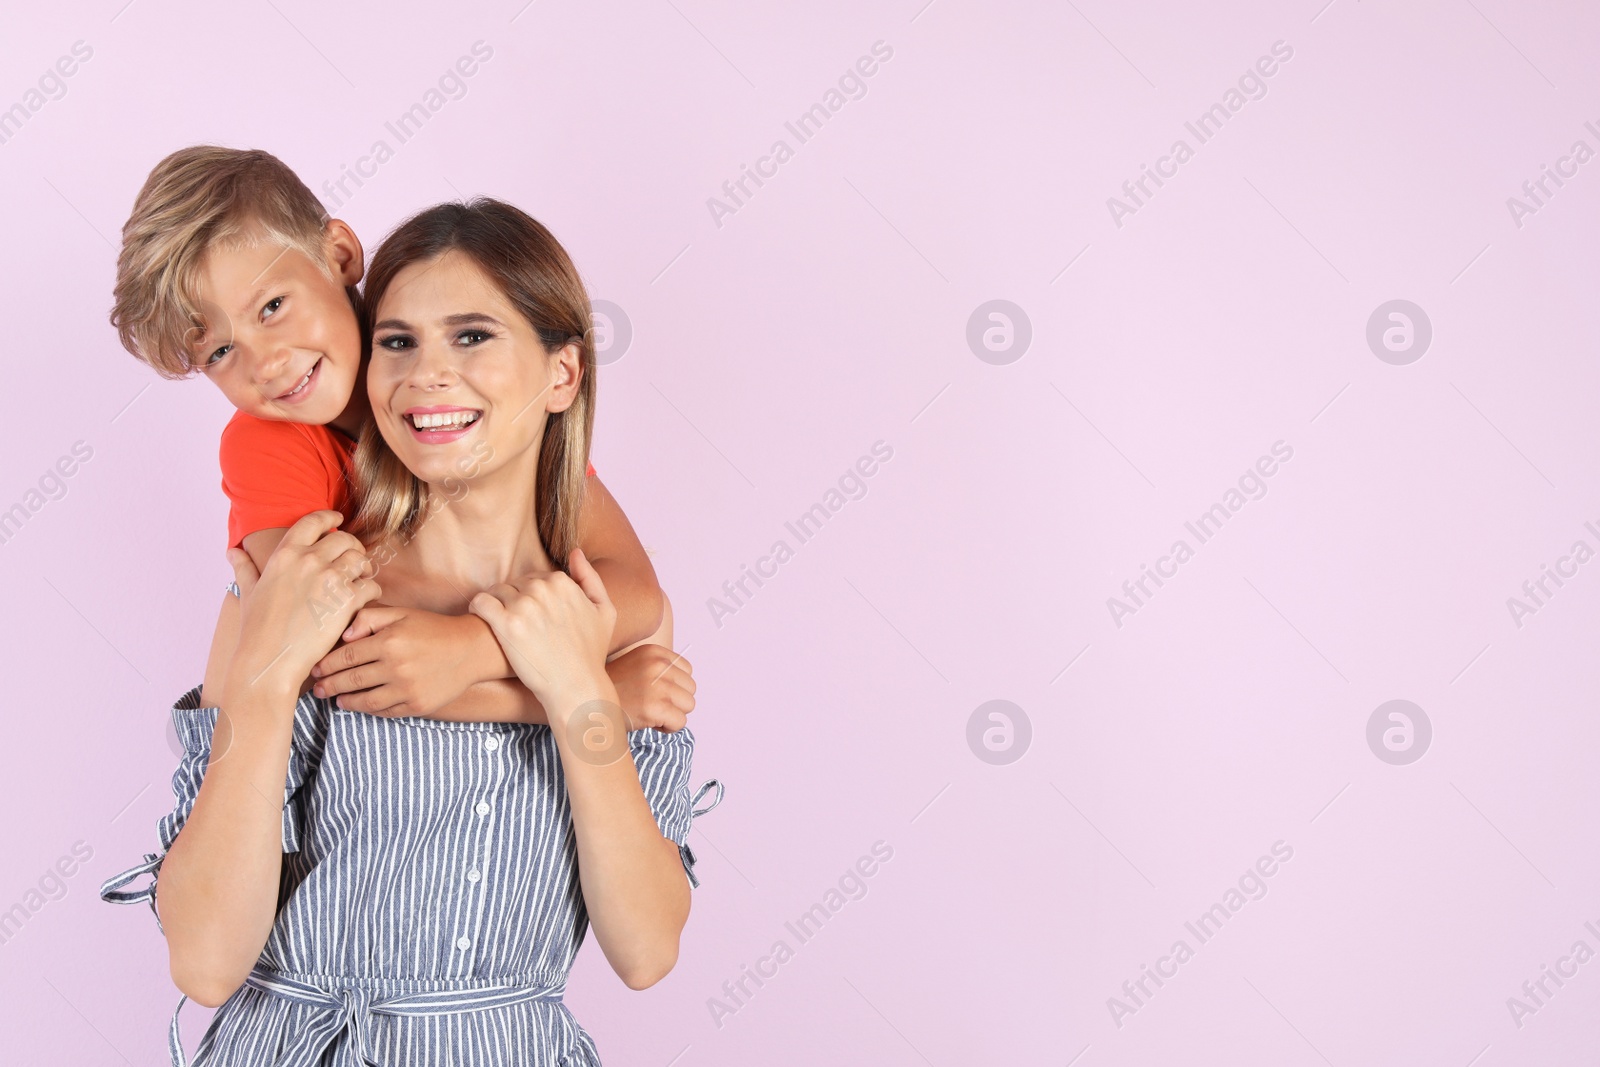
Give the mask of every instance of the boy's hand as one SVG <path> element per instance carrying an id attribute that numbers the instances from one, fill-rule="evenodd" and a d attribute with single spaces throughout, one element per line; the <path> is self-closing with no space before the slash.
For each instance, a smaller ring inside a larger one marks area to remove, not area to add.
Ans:
<path id="1" fill-rule="evenodd" d="M 492 643 L 493 639 L 483 620 L 471 615 L 442 615 L 422 610 L 377 605 L 360 610 L 342 636 L 347 643 L 329 652 L 313 669 L 313 693 L 319 697 L 337 697 L 340 708 L 391 717 L 432 716 L 482 679 L 465 651 L 477 637 Z"/>
<path id="2" fill-rule="evenodd" d="M 686 717 L 695 707 L 694 694 L 696 687 L 689 662 L 670 649 L 660 645 L 640 645 L 610 661 L 606 669 L 618 693 L 618 702 L 628 717 L 630 730 L 650 727 L 674 733 L 686 726 Z"/>

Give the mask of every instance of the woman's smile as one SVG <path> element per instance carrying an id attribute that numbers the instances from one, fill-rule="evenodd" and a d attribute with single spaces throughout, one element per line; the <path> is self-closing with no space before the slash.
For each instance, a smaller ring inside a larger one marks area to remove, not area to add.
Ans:
<path id="1" fill-rule="evenodd" d="M 439 444 L 457 441 L 466 436 L 479 425 L 483 414 L 483 410 L 446 405 L 410 407 L 400 414 L 414 439 L 425 444 Z"/>

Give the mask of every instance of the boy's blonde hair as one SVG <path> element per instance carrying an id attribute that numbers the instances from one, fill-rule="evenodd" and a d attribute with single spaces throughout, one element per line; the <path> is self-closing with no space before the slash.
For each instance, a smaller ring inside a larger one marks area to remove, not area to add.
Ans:
<path id="1" fill-rule="evenodd" d="M 110 319 L 126 349 L 166 378 L 182 378 L 197 370 L 189 344 L 206 327 L 194 281 L 206 254 L 216 248 L 230 249 L 251 246 L 261 235 L 287 248 L 300 251 L 328 274 L 323 238 L 329 216 L 321 203 L 290 168 L 268 152 L 201 145 L 181 149 L 167 156 L 151 171 L 124 226 Z"/>

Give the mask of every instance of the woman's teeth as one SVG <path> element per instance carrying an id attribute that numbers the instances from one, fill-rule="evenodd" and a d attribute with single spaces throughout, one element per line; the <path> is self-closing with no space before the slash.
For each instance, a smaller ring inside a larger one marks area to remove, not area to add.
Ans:
<path id="1" fill-rule="evenodd" d="M 416 429 L 459 429 L 476 421 L 482 413 L 478 411 L 456 411 L 430 414 L 418 413 L 408 416 Z"/>

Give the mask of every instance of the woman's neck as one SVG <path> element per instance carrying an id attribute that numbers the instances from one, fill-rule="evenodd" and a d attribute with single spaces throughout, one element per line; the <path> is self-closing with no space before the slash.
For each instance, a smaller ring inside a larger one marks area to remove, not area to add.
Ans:
<path id="1" fill-rule="evenodd" d="M 464 611 L 475 593 L 531 572 L 555 570 L 543 547 L 535 521 L 534 470 L 512 465 L 487 478 L 454 485 L 454 500 L 443 486 L 431 486 L 430 495 L 438 505 L 425 517 L 413 538 L 399 549 L 384 571 L 398 566 L 396 576 L 413 593 L 405 599 L 434 611 Z M 385 602 L 394 603 L 382 572 L 377 580 L 385 586 Z"/>

